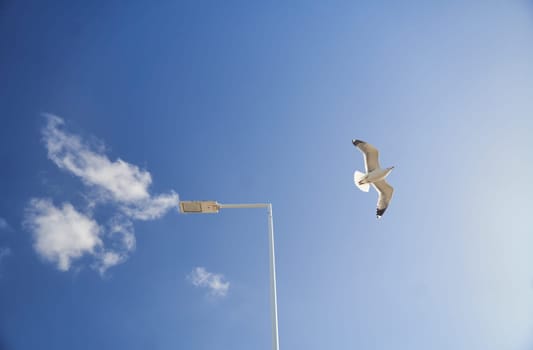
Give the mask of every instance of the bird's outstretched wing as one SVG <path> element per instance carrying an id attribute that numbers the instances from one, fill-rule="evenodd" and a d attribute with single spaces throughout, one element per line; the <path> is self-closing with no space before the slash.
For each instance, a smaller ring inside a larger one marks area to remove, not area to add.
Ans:
<path id="1" fill-rule="evenodd" d="M 393 187 L 388 184 L 385 180 L 381 180 L 372 184 L 376 190 L 379 194 L 376 213 L 377 218 L 379 218 L 383 215 L 389 204 L 391 200 L 394 191 Z"/>
<path id="2" fill-rule="evenodd" d="M 365 169 L 367 173 L 368 173 L 380 167 L 378 158 L 379 154 L 378 150 L 370 144 L 360 140 L 354 139 L 352 142 L 354 146 L 355 146 L 363 153 L 365 162 Z"/>

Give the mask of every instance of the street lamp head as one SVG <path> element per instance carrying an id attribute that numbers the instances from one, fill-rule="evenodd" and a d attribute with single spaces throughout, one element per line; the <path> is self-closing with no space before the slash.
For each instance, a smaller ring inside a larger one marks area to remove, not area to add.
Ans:
<path id="1" fill-rule="evenodd" d="M 179 205 L 179 209 L 180 213 L 199 213 L 197 214 L 206 213 L 219 213 L 220 205 L 215 201 L 180 201 Z"/>

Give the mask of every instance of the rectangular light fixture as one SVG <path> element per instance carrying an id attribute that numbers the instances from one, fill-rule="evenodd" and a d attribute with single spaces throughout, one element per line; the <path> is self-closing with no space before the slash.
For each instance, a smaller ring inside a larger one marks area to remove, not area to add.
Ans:
<path id="1" fill-rule="evenodd" d="M 179 209 L 181 213 L 219 213 L 220 205 L 215 201 L 180 201 L 179 205 Z"/>

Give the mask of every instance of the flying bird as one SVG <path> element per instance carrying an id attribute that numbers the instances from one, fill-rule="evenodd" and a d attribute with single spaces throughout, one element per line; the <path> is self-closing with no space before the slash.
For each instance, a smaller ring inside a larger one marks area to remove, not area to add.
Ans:
<path id="1" fill-rule="evenodd" d="M 388 184 L 385 179 L 390 173 L 394 167 L 394 166 L 383 169 L 380 167 L 378 158 L 379 154 L 378 150 L 373 146 L 361 140 L 353 139 L 352 141 L 353 145 L 359 149 L 364 154 L 365 167 L 366 173 L 363 173 L 356 170 L 354 173 L 354 181 L 356 186 L 361 190 L 368 193 L 371 184 L 379 194 L 377 205 L 376 216 L 379 219 L 385 212 L 391 200 L 394 191 L 393 187 Z"/>

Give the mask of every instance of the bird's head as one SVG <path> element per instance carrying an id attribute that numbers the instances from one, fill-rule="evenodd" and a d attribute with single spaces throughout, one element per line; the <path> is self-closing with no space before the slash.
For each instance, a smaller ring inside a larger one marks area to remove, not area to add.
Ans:
<path id="1" fill-rule="evenodd" d="M 352 143 L 353 145 L 357 147 L 360 143 L 364 143 L 360 140 L 354 139 L 353 138 Z"/>

